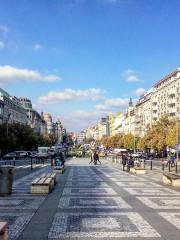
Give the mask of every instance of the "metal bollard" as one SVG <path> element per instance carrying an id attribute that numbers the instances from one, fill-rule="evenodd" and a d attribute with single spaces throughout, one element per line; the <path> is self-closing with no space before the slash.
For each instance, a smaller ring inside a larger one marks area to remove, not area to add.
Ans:
<path id="1" fill-rule="evenodd" d="M 152 170 L 152 161 L 151 159 L 150 166 L 150 170 Z"/>
<path id="2" fill-rule="evenodd" d="M 15 158 L 13 158 L 13 166 L 15 166 Z"/>
<path id="3" fill-rule="evenodd" d="M 146 167 L 146 163 L 145 159 L 143 160 L 144 170 Z"/>
<path id="4" fill-rule="evenodd" d="M 162 171 L 164 171 L 164 166 L 165 168 L 164 163 L 164 161 L 162 164 Z"/>
<path id="5" fill-rule="evenodd" d="M 31 159 L 31 171 L 33 169 L 32 158 Z"/>
<path id="6" fill-rule="evenodd" d="M 170 164 L 170 162 L 168 167 L 169 173 L 171 171 Z"/>
<path id="7" fill-rule="evenodd" d="M 177 174 L 177 163 L 176 161 L 175 167 L 175 171 Z"/>

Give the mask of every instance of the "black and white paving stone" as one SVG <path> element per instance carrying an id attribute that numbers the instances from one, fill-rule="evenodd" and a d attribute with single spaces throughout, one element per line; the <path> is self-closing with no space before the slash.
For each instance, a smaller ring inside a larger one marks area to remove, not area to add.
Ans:
<path id="1" fill-rule="evenodd" d="M 128 213 L 124 212 L 119 213 L 109 213 L 111 214 L 103 213 L 76 213 L 66 214 L 56 213 L 49 235 L 49 239 L 60 239 L 64 237 L 74 238 L 79 238 L 84 239 L 89 237 L 93 239 L 112 238 L 124 238 L 122 237 L 130 238 L 134 238 L 143 237 L 143 238 L 151 236 L 152 238 L 161 236 L 137 213 L 132 212 Z"/>
<path id="2" fill-rule="evenodd" d="M 30 221 L 39 207 L 40 207 L 45 199 L 45 196 L 34 196 L 30 194 L 30 189 L 32 180 L 44 172 L 49 170 L 48 166 L 43 166 L 43 167 L 36 171 L 15 181 L 14 180 L 13 188 L 13 192 L 10 196 L 6 197 L 0 197 L 0 221 L 4 221 L 8 222 L 8 232 L 9 238 L 10 240 L 14 240 L 18 239 L 22 232 Z"/>
<path id="3" fill-rule="evenodd" d="M 72 159 L 67 162 L 66 170 L 64 174 L 59 176 L 58 183 L 54 191 L 47 196 L 34 196 L 30 194 L 30 188 L 31 182 L 37 175 L 50 170 L 48 167 L 41 168 L 39 171 L 15 181 L 12 195 L 5 198 L 0 198 L 0 219 L 8 221 L 9 225 L 9 233 L 10 239 L 29 240 L 44 239 L 55 240 L 59 239 L 64 240 L 116 240 L 120 239 L 139 240 L 147 239 L 158 240 L 178 240 L 180 235 L 180 190 L 163 185 L 162 181 L 158 181 L 160 174 L 156 177 L 150 171 L 150 175 L 140 176 L 133 175 L 116 168 L 116 166 L 105 163 L 97 166 L 88 165 L 89 159 Z"/>

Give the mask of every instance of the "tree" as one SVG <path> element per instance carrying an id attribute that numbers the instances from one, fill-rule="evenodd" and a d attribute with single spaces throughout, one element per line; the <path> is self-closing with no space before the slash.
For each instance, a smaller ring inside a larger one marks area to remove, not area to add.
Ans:
<path id="1" fill-rule="evenodd" d="M 131 133 L 127 133 L 129 134 L 124 135 L 123 140 L 123 144 L 124 148 L 131 149 L 135 148 L 134 147 L 134 138 L 132 134 Z"/>
<path id="2" fill-rule="evenodd" d="M 175 124 L 169 128 L 167 138 L 167 146 L 171 147 L 172 149 L 178 142 L 179 144 L 180 134 L 180 122 L 178 121 L 177 120 L 176 124 Z"/>
<path id="3" fill-rule="evenodd" d="M 52 145 L 52 139 L 48 136 L 42 137 L 44 136 L 40 136 L 33 131 L 34 130 L 29 127 L 31 126 L 16 124 L 8 124 L 8 133 L 7 130 L 7 125 L 5 124 L 1 124 L 0 127 L 0 151 L 2 155 L 6 153 L 7 152 L 18 150 L 30 150 L 35 149 L 39 146 L 41 145 L 48 146 Z"/>

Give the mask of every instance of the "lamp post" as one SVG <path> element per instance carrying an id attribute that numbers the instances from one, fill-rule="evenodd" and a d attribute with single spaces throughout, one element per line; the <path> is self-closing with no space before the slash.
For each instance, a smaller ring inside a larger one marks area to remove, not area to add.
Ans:
<path id="1" fill-rule="evenodd" d="M 9 126 L 8 125 L 11 114 L 12 113 L 8 113 L 7 122 L 6 123 L 6 127 L 7 141 L 7 148 L 6 149 L 8 154 L 8 145 L 9 141 L 8 140 Z"/>

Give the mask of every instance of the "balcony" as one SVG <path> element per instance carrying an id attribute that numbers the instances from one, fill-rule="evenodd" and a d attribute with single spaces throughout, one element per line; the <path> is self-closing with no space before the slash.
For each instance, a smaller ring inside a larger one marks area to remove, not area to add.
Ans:
<path id="1" fill-rule="evenodd" d="M 168 99 L 168 104 L 175 104 L 176 102 L 176 98 L 170 98 L 172 99 Z"/>
<path id="2" fill-rule="evenodd" d="M 168 106 L 170 109 L 174 109 L 176 105 L 175 103 L 169 103 Z"/>
<path id="3" fill-rule="evenodd" d="M 153 101 L 152 104 L 152 106 L 157 106 L 157 101 Z"/>

